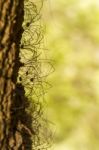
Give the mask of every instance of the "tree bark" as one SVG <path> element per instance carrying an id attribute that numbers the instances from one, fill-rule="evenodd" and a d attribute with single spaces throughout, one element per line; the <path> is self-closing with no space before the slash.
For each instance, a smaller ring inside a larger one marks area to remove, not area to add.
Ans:
<path id="1" fill-rule="evenodd" d="M 21 65 L 19 55 L 19 46 L 21 37 L 23 30 L 22 25 L 24 13 L 24 0 L 0 0 L 0 150 L 18 150 L 25 149 L 21 132 L 20 133 L 19 128 L 22 128 L 22 123 L 20 126 L 20 122 L 19 120 L 14 123 L 14 122 L 16 119 L 13 112 L 13 108 L 15 104 L 15 100 L 16 98 L 15 94 L 17 87 L 17 81 L 18 71 Z M 25 90 L 23 88 L 23 90 L 21 92 Z"/>

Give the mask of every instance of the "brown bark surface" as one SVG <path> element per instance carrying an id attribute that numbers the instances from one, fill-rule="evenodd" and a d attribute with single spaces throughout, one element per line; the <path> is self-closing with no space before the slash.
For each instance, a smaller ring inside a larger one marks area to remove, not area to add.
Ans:
<path id="1" fill-rule="evenodd" d="M 20 150 L 29 149 L 25 147 L 25 141 L 23 137 L 23 133 L 25 133 L 21 131 L 24 130 L 30 134 L 28 128 L 22 124 L 22 122 L 20 119 L 21 116 L 18 113 L 19 110 L 20 113 L 20 111 L 19 107 L 23 107 L 22 92 L 24 97 L 24 89 L 21 85 L 17 85 L 16 83 L 18 74 L 18 71 L 21 65 L 19 58 L 19 45 L 21 37 L 23 30 L 22 26 L 24 11 L 24 6 L 23 1 L 25 0 L 0 0 L 0 150 Z M 16 94 L 18 90 L 21 91 L 21 96 L 17 94 Z M 21 113 L 24 113 L 24 109 L 22 109 Z M 18 106 L 18 111 L 17 110 L 16 112 L 17 108 Z"/>

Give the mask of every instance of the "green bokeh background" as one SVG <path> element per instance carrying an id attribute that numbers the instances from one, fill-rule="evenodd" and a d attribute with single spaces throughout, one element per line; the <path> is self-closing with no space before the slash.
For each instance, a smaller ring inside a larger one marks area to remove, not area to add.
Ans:
<path id="1" fill-rule="evenodd" d="M 46 97 L 48 104 L 47 109 L 48 107 L 47 114 L 48 118 L 52 123 L 54 135 L 54 144 L 52 148 L 54 150 L 99 150 L 99 2 L 95 0 L 49 0 L 44 3 L 43 12 L 43 21 L 46 25 L 45 40 L 46 47 L 48 48 L 48 57 L 54 60 L 53 64 L 55 68 L 55 72 L 49 76 L 49 81 L 53 86 L 48 92 Z"/>

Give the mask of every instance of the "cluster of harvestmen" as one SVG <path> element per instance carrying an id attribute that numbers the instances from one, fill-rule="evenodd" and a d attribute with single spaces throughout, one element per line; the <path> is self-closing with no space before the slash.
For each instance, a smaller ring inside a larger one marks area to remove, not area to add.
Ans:
<path id="1" fill-rule="evenodd" d="M 43 115 L 42 107 L 41 96 L 45 94 L 46 90 L 47 89 L 51 86 L 50 85 L 46 80 L 46 78 L 53 70 L 53 68 L 52 61 L 45 59 L 41 57 L 43 48 L 41 47 L 43 38 L 43 32 L 42 27 L 40 24 L 41 13 L 40 12 L 43 4 L 43 0 L 39 0 L 41 1 L 41 6 L 38 11 L 36 3 L 39 3 L 37 2 L 33 2 L 33 0 L 25 0 L 24 13 L 24 20 L 23 27 L 24 31 L 23 33 L 21 42 L 20 47 L 20 55 L 21 61 L 24 65 L 20 68 L 18 80 L 18 84 L 19 83 L 21 82 L 25 88 L 26 96 L 34 103 L 31 103 L 30 111 L 32 112 L 33 116 L 33 128 L 35 129 L 35 133 L 36 133 L 33 138 L 33 149 L 41 150 L 42 149 L 48 149 L 49 144 L 47 139 L 47 142 L 43 134 L 45 134 L 43 130 L 44 123 L 44 119 L 42 119 L 42 113 Z M 45 67 L 46 65 L 46 68 L 47 72 L 44 72 L 43 67 Z M 48 139 L 51 138 L 49 137 L 45 137 Z"/>

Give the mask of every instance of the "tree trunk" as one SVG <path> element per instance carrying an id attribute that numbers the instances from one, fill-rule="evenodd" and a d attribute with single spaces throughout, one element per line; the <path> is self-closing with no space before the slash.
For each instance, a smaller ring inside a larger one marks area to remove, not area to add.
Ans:
<path id="1" fill-rule="evenodd" d="M 16 94 L 17 89 L 20 89 L 24 96 L 24 89 L 20 84 L 19 87 L 16 83 L 18 74 L 18 71 L 22 64 L 20 63 L 19 54 L 19 46 L 21 37 L 23 30 L 22 25 L 24 13 L 24 5 L 23 0 L 0 0 L 0 150 L 21 150 L 26 149 L 24 145 L 23 134 L 19 131 L 24 128 L 21 123 L 20 119 L 17 119 L 15 112 L 14 106 L 18 105 L 20 104 L 17 104 L 19 100 L 16 100 L 19 98 Z"/>

